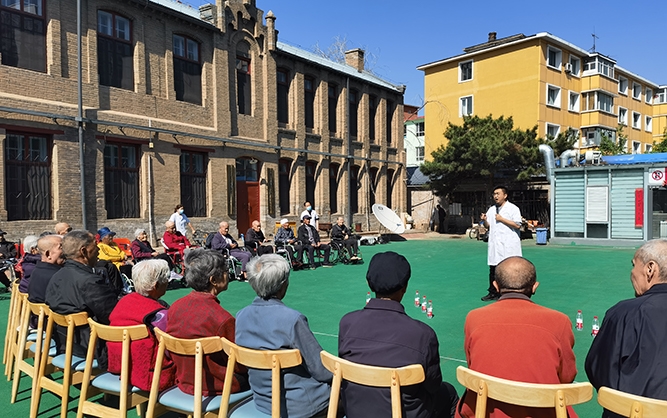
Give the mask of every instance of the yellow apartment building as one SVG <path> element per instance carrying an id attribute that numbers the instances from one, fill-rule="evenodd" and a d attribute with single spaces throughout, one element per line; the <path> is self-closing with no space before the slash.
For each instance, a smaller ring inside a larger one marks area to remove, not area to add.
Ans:
<path id="1" fill-rule="evenodd" d="M 667 125 L 667 88 L 620 67 L 614 59 L 596 52 L 590 52 L 546 32 L 528 36 L 520 34 L 498 39 L 495 32 L 490 32 L 487 42 L 465 48 L 463 54 L 419 66 L 425 75 L 425 158 L 429 159 L 432 151 L 448 142 L 443 134 L 449 122 L 460 125 L 465 115 L 512 117 L 517 128 L 528 129 L 537 125 L 539 137 L 556 137 L 559 133 L 574 130 L 580 139 L 576 145 L 583 150 L 598 147 L 604 134 L 615 140 L 618 123 L 628 126 L 623 130 L 627 137 L 626 152 L 637 153 L 650 152 L 654 141 L 660 140 Z"/>

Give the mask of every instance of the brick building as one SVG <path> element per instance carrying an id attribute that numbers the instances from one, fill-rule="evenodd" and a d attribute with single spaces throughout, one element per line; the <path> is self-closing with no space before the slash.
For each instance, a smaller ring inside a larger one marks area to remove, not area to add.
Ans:
<path id="1" fill-rule="evenodd" d="M 75 1 L 3 0 L 0 6 L 0 153 L 1 177 L 0 225 L 12 240 L 51 229 L 57 220 L 93 230 L 105 225 L 128 237 L 139 226 L 159 235 L 177 203 L 182 203 L 195 228 L 216 231 L 218 222 L 226 219 L 243 233 L 254 218 L 264 223 L 265 232 L 273 232 L 273 223 L 283 217 L 296 221 L 306 199 L 313 202 L 324 223 L 351 210 L 354 223 L 361 223 L 365 230 L 378 227 L 369 209 L 374 202 L 386 204 L 401 213 L 406 211 L 405 173 L 403 143 L 403 86 L 393 85 L 364 70 L 363 50 L 348 51 L 345 64 L 330 61 L 304 50 L 278 41 L 277 17 L 256 8 L 254 0 L 221 0 L 196 10 L 171 0 L 81 1 L 81 142 L 78 124 L 77 10 Z"/>

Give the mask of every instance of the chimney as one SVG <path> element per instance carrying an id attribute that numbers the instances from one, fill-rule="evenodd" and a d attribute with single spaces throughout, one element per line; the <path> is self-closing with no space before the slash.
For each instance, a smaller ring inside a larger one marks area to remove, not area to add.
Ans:
<path id="1" fill-rule="evenodd" d="M 364 50 L 358 48 L 351 50 L 345 51 L 345 58 L 346 64 L 350 66 L 355 68 L 359 73 L 363 72 L 364 68 L 364 57 L 365 53 Z"/>
<path id="2" fill-rule="evenodd" d="M 217 9 L 216 5 L 208 3 L 200 6 L 199 8 L 200 18 L 205 21 L 215 26 L 216 25 Z"/>
<path id="3" fill-rule="evenodd" d="M 497 32 L 489 32 L 488 37 L 488 42 L 491 42 L 496 41 Z"/>
<path id="4" fill-rule="evenodd" d="M 275 28 L 275 22 L 276 18 L 273 12 L 269 11 L 266 16 L 266 20 L 268 39 L 268 50 L 275 50 L 277 42 L 277 38 L 278 34 Z"/>

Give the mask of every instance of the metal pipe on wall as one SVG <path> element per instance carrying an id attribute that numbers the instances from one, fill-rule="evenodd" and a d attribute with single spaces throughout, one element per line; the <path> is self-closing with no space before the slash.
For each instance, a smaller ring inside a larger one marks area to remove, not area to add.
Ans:
<path id="1" fill-rule="evenodd" d="M 78 101 L 77 116 L 76 120 L 78 128 L 79 161 L 80 173 L 81 211 L 82 209 L 82 229 L 87 230 L 88 227 L 87 214 L 85 178 L 85 155 L 84 142 L 83 119 L 82 88 L 82 25 L 81 0 L 77 0 L 77 73 L 78 95 Z"/>
<path id="2" fill-rule="evenodd" d="M 349 76 L 346 79 L 346 91 L 347 95 L 346 106 L 347 135 L 348 143 L 347 174 L 348 174 L 347 189 L 347 218 L 346 223 L 351 230 L 354 230 L 351 199 L 352 193 L 352 184 L 351 179 L 353 158 L 352 157 L 352 143 L 350 123 L 350 89 Z"/>

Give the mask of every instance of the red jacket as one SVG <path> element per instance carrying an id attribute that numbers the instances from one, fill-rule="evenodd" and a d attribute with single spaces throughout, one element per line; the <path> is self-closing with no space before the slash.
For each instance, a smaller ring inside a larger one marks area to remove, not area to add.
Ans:
<path id="1" fill-rule="evenodd" d="M 158 345 L 157 339 L 151 331 L 148 338 L 131 342 L 130 350 L 130 380 L 131 384 L 143 390 L 150 391 Z M 166 308 L 157 301 L 134 292 L 122 297 L 110 315 L 110 326 L 131 326 L 144 324 L 145 316 Z M 121 368 L 122 343 L 108 342 L 108 370 L 113 373 L 120 374 Z M 174 385 L 174 378 L 175 368 L 172 360 L 165 358 L 160 379 L 160 391 Z"/>
<path id="2" fill-rule="evenodd" d="M 190 339 L 215 336 L 224 337 L 233 342 L 235 341 L 235 318 L 222 307 L 216 296 L 206 292 L 191 291 L 191 293 L 173 303 L 169 311 L 167 330 L 169 334 L 177 338 Z M 220 395 L 222 391 L 228 358 L 224 351 L 205 356 L 203 364 L 203 396 Z M 176 366 L 176 383 L 183 392 L 194 395 L 194 379 L 195 375 L 194 356 L 184 356 L 171 354 Z M 232 393 L 240 391 L 241 386 L 235 375 L 232 386 Z M 235 373 L 247 374 L 245 367 L 237 364 Z"/>
<path id="3" fill-rule="evenodd" d="M 575 356 L 573 352 L 574 340 L 572 325 L 568 317 L 562 313 L 537 305 L 528 298 L 517 293 L 503 296 L 498 302 L 469 312 L 465 324 L 465 351 L 469 368 L 482 373 L 510 380 L 532 383 L 549 384 L 572 383 L 577 373 Z M 491 418 L 510 417 L 516 418 L 525 417 L 541 418 L 555 417 L 555 409 L 527 408 L 510 405 L 489 399 L 487 406 L 487 416 Z M 474 417 L 476 394 L 467 390 L 457 409 L 456 417 Z M 572 408 L 568 407 L 569 417 L 577 417 Z"/>
<path id="4" fill-rule="evenodd" d="M 185 248 L 191 246 L 189 240 L 178 231 L 172 233 L 166 230 L 163 235 L 163 239 L 164 243 L 169 250 L 177 250 L 182 253 Z"/>

